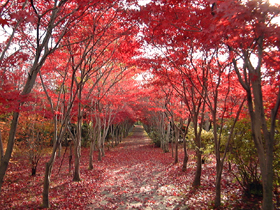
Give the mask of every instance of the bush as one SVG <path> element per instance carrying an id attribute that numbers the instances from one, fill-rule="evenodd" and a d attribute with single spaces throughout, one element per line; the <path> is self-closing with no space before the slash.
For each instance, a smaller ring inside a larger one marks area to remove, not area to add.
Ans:
<path id="1" fill-rule="evenodd" d="M 27 114 L 25 115 L 23 114 L 19 121 L 19 128 L 17 134 L 16 140 L 16 144 L 18 148 L 18 152 L 23 153 L 28 157 L 31 167 L 31 175 L 35 177 L 38 163 L 41 158 L 45 153 L 45 150 L 49 144 L 53 139 L 53 128 L 50 120 L 45 119 L 45 118 L 38 114 Z"/>
<path id="2" fill-rule="evenodd" d="M 261 178 L 257 153 L 252 137 L 250 121 L 249 119 L 242 119 L 236 123 L 235 128 L 233 140 L 231 141 L 229 155 L 228 157 L 230 161 L 236 165 L 238 169 L 238 174 L 234 174 L 236 178 L 242 187 L 243 189 L 243 194 L 247 197 L 257 197 L 262 198 L 262 189 Z M 224 129 L 225 135 L 227 135 L 229 131 L 226 129 Z M 232 123 L 230 120 L 228 123 Z"/>
<path id="3" fill-rule="evenodd" d="M 200 147 L 200 151 L 203 152 L 204 155 L 208 155 L 214 152 L 214 135 L 212 130 L 207 131 L 203 129 L 201 133 L 202 147 L 201 149 Z M 194 128 L 190 127 L 188 130 L 188 134 L 186 135 L 188 146 L 189 148 L 194 149 L 196 148 L 195 142 L 194 141 L 195 137 Z"/>
<path id="4" fill-rule="evenodd" d="M 160 147 L 161 146 L 160 135 L 161 134 L 159 134 L 155 131 L 150 131 L 152 132 L 148 133 L 149 136 L 152 140 L 156 147 Z"/>

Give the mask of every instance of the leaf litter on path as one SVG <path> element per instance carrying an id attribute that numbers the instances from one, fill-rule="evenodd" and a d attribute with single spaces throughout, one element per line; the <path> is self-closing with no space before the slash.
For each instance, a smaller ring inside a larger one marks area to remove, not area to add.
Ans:
<path id="1" fill-rule="evenodd" d="M 191 153 L 187 171 L 182 173 L 182 164 L 173 164 L 173 159 L 171 153 L 163 153 L 160 148 L 155 148 L 145 133 L 142 126 L 135 126 L 133 134 L 125 139 L 120 145 L 107 151 L 105 156 L 102 161 L 97 161 L 97 153 L 94 154 L 94 170 L 88 170 L 89 148 L 82 148 L 81 167 L 82 182 L 72 182 L 72 175 L 68 171 L 68 161 L 64 160 L 60 173 L 57 174 L 62 158 L 58 158 L 55 163 L 51 179 L 50 194 L 51 209 L 91 209 L 95 210 L 108 209 L 143 209 L 147 210 L 156 209 L 161 209 L 166 210 L 173 209 L 177 210 L 192 209 L 212 209 L 214 197 L 215 169 L 215 162 L 203 165 L 201 185 L 198 189 L 194 190 L 191 187 L 195 171 L 195 158 Z M 0 209 L 38 209 L 42 201 L 42 195 L 44 168 L 44 164 L 48 159 L 47 155 L 40 163 L 37 170 L 38 175 L 34 177 L 29 176 L 30 171 L 28 164 L 10 163 L 10 169 L 5 179 L 2 192 L 0 199 Z M 239 186 L 236 182 L 232 182 L 233 178 L 229 173 L 224 173 L 226 178 L 222 183 L 222 205 L 221 209 L 247 209 L 242 202 L 242 194 Z M 179 152 L 179 159 L 182 163 L 183 157 L 182 148 Z M 24 158 L 13 161 L 26 161 Z"/>

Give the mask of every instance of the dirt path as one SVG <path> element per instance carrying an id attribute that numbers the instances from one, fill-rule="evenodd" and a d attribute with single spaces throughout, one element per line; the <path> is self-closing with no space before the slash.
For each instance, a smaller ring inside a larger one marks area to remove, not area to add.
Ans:
<path id="1" fill-rule="evenodd" d="M 197 210 L 213 209 L 213 202 L 215 195 L 215 159 L 214 155 L 207 155 L 207 161 L 203 165 L 201 177 L 201 186 L 195 190 L 191 187 L 195 172 L 196 164 L 194 151 L 188 151 L 189 157 L 187 172 L 182 172 L 183 149 L 179 148 L 179 164 L 173 164 L 172 152 L 165 153 L 159 148 L 155 148 L 141 126 L 135 126 L 133 134 L 116 147 L 107 151 L 105 156 L 102 161 L 97 161 L 97 152 L 94 153 L 93 171 L 88 169 L 89 157 L 89 148 L 82 148 L 82 154 L 80 164 L 81 176 L 82 180 L 78 182 L 73 182 L 73 169 L 69 172 L 68 158 L 69 153 L 69 149 L 65 148 L 62 156 L 58 157 L 54 165 L 51 180 L 49 196 L 51 206 L 49 210 L 65 209 L 70 210 L 82 210 L 86 209 L 95 210 L 101 210 L 114 209 L 123 210 L 127 209 L 156 210 L 182 210 L 186 209 Z M 49 154 L 43 156 L 37 168 L 37 172 L 36 176 L 30 176 L 30 164 L 27 154 L 18 149 L 14 153 L 9 165 L 9 169 L 5 178 L 0 197 L 0 210 L 6 210 L 15 209 L 20 210 L 41 208 L 45 164 L 49 159 Z M 251 199 L 244 200 L 242 189 L 232 174 L 225 167 L 222 182 L 222 205 L 220 209 L 260 209 L 261 204 L 261 200 Z M 237 167 L 232 166 L 231 170 L 237 173 Z"/>
<path id="2" fill-rule="evenodd" d="M 163 154 L 158 148 L 154 148 L 150 140 L 144 132 L 143 126 L 135 126 L 133 130 L 133 135 L 125 139 L 119 146 L 109 153 L 103 161 L 108 163 L 106 170 L 103 176 L 104 179 L 100 186 L 100 192 L 96 195 L 91 204 L 87 206 L 87 209 L 147 209 L 187 209 L 187 207 L 182 204 L 183 197 L 178 186 L 176 187 L 165 173 L 170 165 L 170 154 Z"/>
<path id="3" fill-rule="evenodd" d="M 203 166 L 201 178 L 201 185 L 195 192 L 191 187 L 193 178 L 195 174 L 195 155 L 193 151 L 188 151 L 189 157 L 187 172 L 182 172 L 183 151 L 179 148 L 179 164 L 173 164 L 172 152 L 165 153 L 159 148 L 155 148 L 141 126 L 135 126 L 133 130 L 133 135 L 129 136 L 118 146 L 108 151 L 102 161 L 97 161 L 97 152 L 94 153 L 94 166 L 93 170 L 88 170 L 89 156 L 89 148 L 82 148 L 81 165 L 81 176 L 82 180 L 79 182 L 73 182 L 73 169 L 70 173 L 67 157 L 70 149 L 64 148 L 64 155 L 57 158 L 52 172 L 49 197 L 51 206 L 50 210 L 55 209 L 80 209 L 101 210 L 114 209 L 123 210 L 127 209 L 156 210 L 181 210 L 185 209 L 196 210 L 213 209 L 213 200 L 215 196 L 215 163 L 213 155 L 209 155 L 207 161 Z M 21 209 L 39 209 L 42 202 L 42 195 L 45 164 L 49 159 L 48 155 L 43 157 L 38 166 L 36 176 L 30 176 L 30 164 L 28 158 L 25 153 L 21 152 L 15 153 L 9 165 L 9 170 L 5 178 L 0 197 L 0 210 Z M 243 202 L 242 195 L 242 191 L 238 183 L 234 179 L 233 175 L 225 169 L 222 182 L 222 209 L 259 209 L 255 205 L 260 207 L 260 201 Z"/>

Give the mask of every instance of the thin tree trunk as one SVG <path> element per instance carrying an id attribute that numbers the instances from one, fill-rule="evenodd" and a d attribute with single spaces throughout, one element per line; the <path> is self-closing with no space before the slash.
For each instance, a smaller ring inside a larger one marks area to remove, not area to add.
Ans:
<path id="1" fill-rule="evenodd" d="M 105 141 L 104 143 L 105 139 L 101 138 L 102 139 L 101 144 L 101 156 L 104 157 L 105 157 L 105 151 L 104 146 L 105 148 Z"/>
<path id="2" fill-rule="evenodd" d="M 94 143 L 93 138 L 90 142 L 90 147 L 89 162 L 89 170 L 92 170 L 93 168 L 93 155 L 94 147 Z"/>
<path id="3" fill-rule="evenodd" d="M 56 151 L 58 147 L 57 143 L 54 144 L 52 155 L 50 159 L 46 164 L 44 179 L 43 192 L 43 202 L 42 207 L 44 208 L 48 208 L 50 207 L 49 196 L 49 192 L 50 178 L 54 161 L 55 161 L 56 155 Z"/>
<path id="4" fill-rule="evenodd" d="M 215 147 L 216 167 L 216 174 L 215 191 L 215 197 L 214 204 L 216 208 L 220 207 L 221 203 L 221 183 L 222 167 L 224 167 L 220 164 L 222 164 L 220 156 L 220 141 L 219 141 L 217 132 L 218 132 L 217 128 L 216 113 L 215 108 L 212 114 L 213 116 L 213 128 Z"/>
<path id="5" fill-rule="evenodd" d="M 191 121 L 190 117 L 188 120 L 187 127 L 184 129 L 182 129 L 183 142 L 184 152 L 184 157 L 182 170 L 184 173 L 187 169 L 188 156 L 187 149 L 186 134 L 187 136 L 189 126 Z M 182 127 L 184 126 L 182 121 Z"/>
<path id="6" fill-rule="evenodd" d="M 2 141 L 1 128 L 0 131 L 0 164 L 2 160 L 4 155 L 3 141 Z"/>
<path id="7" fill-rule="evenodd" d="M 111 147 L 114 147 L 114 132 L 113 125 L 110 126 L 110 130 L 111 138 L 112 138 L 111 141 Z"/>
<path id="8" fill-rule="evenodd" d="M 71 173 L 72 167 L 72 162 L 73 154 L 72 156 L 73 152 L 73 148 L 72 150 L 73 146 L 73 140 L 71 141 L 70 141 L 69 145 L 70 143 L 69 148 L 69 175 Z"/>
<path id="9" fill-rule="evenodd" d="M 177 126 L 175 126 L 175 155 L 174 164 L 177 164 L 178 162 L 178 146 L 179 132 L 179 128 L 178 130 Z"/>
<path id="10" fill-rule="evenodd" d="M 169 143 L 170 129 L 171 129 L 169 120 L 167 126 L 167 131 L 164 143 L 164 153 L 170 152 L 169 151 L 168 145 Z"/>
<path id="11" fill-rule="evenodd" d="M 188 157 L 187 149 L 186 136 L 186 135 L 188 131 L 186 131 L 184 132 L 183 133 L 183 142 L 184 156 L 182 170 L 184 173 L 187 169 Z M 188 125 L 189 127 L 189 122 Z M 187 129 L 188 130 L 188 126 Z"/>
<path id="12" fill-rule="evenodd" d="M 196 154 L 197 159 L 196 164 L 196 168 L 195 177 L 192 186 L 195 187 L 199 187 L 201 182 L 202 162 L 201 158 L 202 156 L 202 154 L 200 150 L 201 148 L 201 133 L 202 129 L 200 125 L 199 129 L 199 133 L 197 130 L 197 125 L 195 125 L 194 128 L 195 136 Z M 196 120 L 195 120 L 196 122 L 198 121 Z"/>
<path id="13" fill-rule="evenodd" d="M 188 156 L 186 145 L 186 140 L 184 137 L 183 142 L 184 152 L 184 156 L 182 170 L 184 172 L 187 170 Z"/>
<path id="14" fill-rule="evenodd" d="M 221 183 L 222 175 L 224 164 L 225 159 L 228 151 L 229 151 L 230 142 L 232 138 L 234 131 L 235 126 L 238 119 L 244 103 L 245 102 L 245 98 L 240 105 L 230 131 L 230 135 L 229 135 L 225 146 L 224 153 L 222 159 L 220 157 L 220 143 L 221 133 L 220 133 L 218 138 L 217 132 L 218 134 L 217 128 L 216 115 L 216 111 L 212 112 L 213 116 L 214 132 L 215 149 L 216 155 L 216 177 L 215 194 L 216 192 L 215 199 L 215 208 L 219 208 L 221 204 Z"/>
<path id="15" fill-rule="evenodd" d="M 91 121 L 89 125 L 90 125 L 90 135 L 89 133 L 90 139 L 90 146 L 89 163 L 89 170 L 92 170 L 93 168 L 93 155 L 95 148 L 96 132 L 96 122 L 93 128 L 93 110 L 92 108 L 90 112 L 91 120 Z M 93 100 L 91 100 L 91 107 L 93 107 Z"/>
<path id="16" fill-rule="evenodd" d="M 60 157 L 61 157 L 62 145 L 61 143 L 58 148 L 58 152 L 57 156 Z"/>
<path id="17" fill-rule="evenodd" d="M 175 136 L 174 127 L 172 132 L 171 136 L 172 135 L 171 147 L 172 159 L 174 156 L 174 144 L 175 138 L 174 134 Z M 175 127 L 175 126 L 176 125 L 172 126 Z"/>
<path id="18" fill-rule="evenodd" d="M 74 160 L 75 166 L 73 180 L 74 181 L 81 181 L 80 172 L 80 166 L 81 148 L 81 142 L 82 124 L 82 118 L 83 114 L 80 100 L 81 102 L 82 87 L 80 87 L 78 95 L 79 102 L 78 107 L 78 115 L 77 130 L 76 137 L 74 143 L 75 149 L 74 147 L 75 162 Z"/>
<path id="19" fill-rule="evenodd" d="M 101 149 L 102 145 L 100 144 L 102 144 L 101 140 L 102 141 L 101 137 L 102 139 L 101 132 L 101 125 L 100 118 L 98 118 L 98 133 L 97 140 L 98 156 L 98 161 L 102 161 L 102 147 Z"/>
<path id="20" fill-rule="evenodd" d="M 43 188 L 43 194 L 42 192 L 43 200 L 42 207 L 44 208 L 48 208 L 50 207 L 49 196 L 49 192 L 50 178 L 52 171 L 53 164 L 55 160 L 56 156 L 57 149 L 59 145 L 59 143 L 64 135 L 66 131 L 66 127 L 62 130 L 60 130 L 60 134 L 58 138 L 57 133 L 57 117 L 58 116 L 54 115 L 53 120 L 54 120 L 54 124 L 53 149 L 50 159 L 46 164 L 45 169 L 44 181 Z M 51 106 L 52 104 L 50 100 Z M 65 118 L 65 122 L 67 121 Z"/>
<path id="21" fill-rule="evenodd" d="M 55 160 L 57 154 L 57 150 L 60 142 L 66 131 L 66 128 L 64 128 L 64 129 L 60 131 L 60 134 L 58 138 L 54 137 L 56 140 L 54 143 L 52 153 L 50 159 L 46 164 L 44 179 L 43 190 L 42 196 L 43 194 L 43 200 L 42 207 L 44 208 L 48 208 L 50 207 L 49 196 L 49 192 L 50 178 L 52 171 L 53 164 Z"/>
<path id="22" fill-rule="evenodd" d="M 91 138 L 90 143 L 90 147 L 89 162 L 89 170 L 92 170 L 93 168 L 93 156 L 95 149 L 96 133 L 96 123 L 94 127 L 95 128 L 91 127 L 90 140 Z M 92 121 L 93 123 L 93 118 Z"/>

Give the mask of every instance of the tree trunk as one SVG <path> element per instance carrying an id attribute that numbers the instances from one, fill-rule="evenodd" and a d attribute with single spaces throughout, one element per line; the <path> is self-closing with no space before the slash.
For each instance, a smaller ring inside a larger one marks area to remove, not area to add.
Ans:
<path id="1" fill-rule="evenodd" d="M 168 122 L 167 127 L 167 132 L 165 137 L 164 146 L 164 153 L 170 152 L 169 151 L 169 147 L 168 146 L 169 144 L 170 130 L 171 129 L 170 122 Z"/>
<path id="2" fill-rule="evenodd" d="M 175 155 L 174 164 L 177 164 L 178 162 L 178 146 L 179 132 L 179 128 L 178 130 L 177 126 L 175 126 Z"/>
<path id="3" fill-rule="evenodd" d="M 114 138 L 115 146 L 117 146 L 117 141 L 118 135 L 117 131 L 118 127 L 116 126 L 113 132 L 114 132 Z"/>
<path id="4" fill-rule="evenodd" d="M 216 208 L 220 207 L 221 203 L 221 177 L 222 171 L 223 165 L 222 167 L 223 162 L 221 161 L 220 148 L 221 147 L 220 142 L 218 138 L 218 133 L 216 115 L 216 109 L 218 108 L 214 108 L 212 112 L 213 122 L 213 129 L 214 137 L 215 149 L 216 167 L 216 173 L 215 192 L 215 197 L 214 204 L 215 208 Z M 217 101 L 216 99 L 215 102 Z M 226 151 L 225 152 L 226 154 Z"/>
<path id="5" fill-rule="evenodd" d="M 272 192 L 273 186 L 273 173 L 270 172 L 274 170 L 271 170 L 269 164 L 269 163 L 267 163 L 268 165 L 266 166 L 268 166 L 266 170 L 262 170 L 262 175 L 266 176 L 262 178 L 263 190 L 263 194 L 262 209 L 266 209 L 270 210 L 274 209 L 273 202 L 273 190 Z M 270 162 L 271 161 L 267 161 L 265 162 Z M 272 163 L 271 164 L 272 166 Z"/>
<path id="6" fill-rule="evenodd" d="M 92 170 L 93 168 L 93 155 L 94 147 L 94 143 L 93 138 L 90 142 L 90 147 L 89 162 L 89 170 Z"/>
<path id="7" fill-rule="evenodd" d="M 31 174 L 31 176 L 36 176 L 37 167 L 39 159 L 36 163 L 36 161 L 32 161 Z"/>
<path id="8" fill-rule="evenodd" d="M 104 157 L 105 155 L 105 151 L 104 146 L 105 148 L 105 142 L 103 141 L 105 141 L 102 137 L 101 150 L 101 156 Z"/>
<path id="9" fill-rule="evenodd" d="M 175 133 L 173 128 L 172 135 L 171 133 L 172 136 L 171 147 L 172 159 L 174 156 L 174 147 L 175 135 L 174 137 Z"/>
<path id="10" fill-rule="evenodd" d="M 9 137 L 6 151 L 4 156 L 1 161 L 0 170 L 0 194 L 1 192 L 1 191 L 4 179 L 5 174 L 8 167 L 9 160 L 10 160 L 13 149 L 14 144 L 15 140 L 15 136 L 18 122 L 19 114 L 19 112 L 14 112 L 13 115 L 13 117 L 10 129 Z"/>
<path id="11" fill-rule="evenodd" d="M 218 173 L 216 175 L 215 191 L 215 200 L 214 202 L 215 208 L 219 208 L 221 204 L 221 176 L 222 178 L 221 174 L 222 175 L 221 171 L 222 173 L 221 168 Z"/>
<path id="12" fill-rule="evenodd" d="M 187 149 L 186 134 L 187 136 L 189 126 L 191 121 L 190 118 L 189 118 L 187 122 L 187 126 L 183 129 L 181 130 L 183 138 L 183 143 L 184 153 L 184 157 L 182 170 L 184 173 L 187 169 L 188 156 Z M 182 128 L 184 127 L 183 122 L 180 124 L 182 124 Z"/>
<path id="13" fill-rule="evenodd" d="M 79 102 L 78 107 L 78 114 L 77 129 L 76 138 L 74 142 L 75 149 L 74 147 L 75 162 L 74 160 L 75 166 L 73 180 L 74 181 L 81 181 L 80 172 L 80 166 L 81 148 L 81 140 L 82 126 L 83 114 L 80 100 L 81 102 L 82 87 L 80 87 L 78 95 Z"/>
<path id="14" fill-rule="evenodd" d="M 111 142 L 111 147 L 114 147 L 114 137 L 115 139 L 113 126 L 112 124 L 110 127 L 111 139 L 112 137 Z"/>
<path id="15" fill-rule="evenodd" d="M 0 164 L 2 160 L 4 155 L 3 143 L 2 139 L 1 130 L 0 128 Z"/>
<path id="16" fill-rule="evenodd" d="M 256 42 L 258 61 L 256 68 L 253 66 L 250 60 L 250 53 L 244 49 L 243 54 L 243 59 L 245 64 L 247 64 L 243 66 L 243 72 L 246 72 L 246 74 L 240 72 L 240 69 L 238 68 L 236 59 L 232 58 L 232 62 L 240 83 L 246 91 L 248 107 L 251 120 L 251 126 L 252 134 L 255 146 L 257 148 L 258 156 L 262 178 L 263 192 L 263 196 L 262 209 L 269 210 L 274 209 L 273 204 L 273 150 L 275 130 L 275 123 L 280 103 L 280 92 L 278 92 L 277 99 L 274 101 L 276 102 L 274 107 L 271 111 L 270 121 L 271 127 L 267 125 L 263 99 L 262 84 L 262 70 L 261 70 L 263 63 L 263 54 L 264 34 L 261 34 L 258 38 Z M 231 47 L 230 51 L 234 50 Z"/>
<path id="17" fill-rule="evenodd" d="M 202 162 L 201 158 L 202 154 L 200 150 L 201 148 L 201 133 L 202 129 L 203 128 L 199 127 L 199 131 L 197 131 L 197 119 L 196 117 L 195 122 L 196 122 L 194 126 L 195 137 L 196 153 L 197 159 L 196 164 L 196 168 L 195 177 L 192 185 L 193 187 L 197 187 L 200 186 L 201 180 Z"/>
<path id="18" fill-rule="evenodd" d="M 89 125 L 90 125 L 90 135 L 89 133 L 90 139 L 90 146 L 89 163 L 89 170 L 92 170 L 93 168 L 93 155 L 95 148 L 96 132 L 96 122 L 93 128 L 93 112 L 92 108 L 90 112 L 91 120 L 91 121 Z M 91 100 L 91 105 L 93 108 L 93 100 Z"/>
<path id="19" fill-rule="evenodd" d="M 76 142 L 75 149 L 75 153 L 74 151 L 75 157 L 75 162 L 74 160 L 75 166 L 73 180 L 74 181 L 81 181 L 80 172 L 80 165 L 81 149 L 81 144 L 78 142 Z"/>
<path id="20" fill-rule="evenodd" d="M 195 188 L 200 186 L 201 182 L 201 176 L 202 166 L 201 157 L 201 153 L 200 151 L 196 151 L 197 160 L 196 163 L 196 169 L 195 176 L 192 186 L 195 187 Z"/>
<path id="21" fill-rule="evenodd" d="M 261 84 L 260 79 L 252 81 L 253 92 L 254 98 L 254 103 L 252 102 L 251 98 L 253 97 L 249 96 L 248 101 L 250 100 L 249 106 L 251 119 L 252 132 L 254 141 L 257 148 L 260 165 L 260 168 L 262 177 L 263 193 L 263 197 L 262 208 L 268 210 L 274 209 L 273 204 L 273 152 L 274 134 L 274 130 L 269 132 L 267 128 L 266 122 L 263 105 L 262 96 Z M 256 111 L 252 111 L 254 106 Z M 263 142 L 264 139 L 264 144 Z"/>
<path id="22" fill-rule="evenodd" d="M 72 149 L 73 151 L 72 146 L 73 148 L 73 142 L 72 144 L 73 141 L 74 140 L 70 141 L 69 152 L 69 175 L 71 173 L 72 167 L 72 161 L 73 155 L 72 157 L 73 152 Z"/>
<path id="23" fill-rule="evenodd" d="M 58 153 L 57 155 L 60 159 L 61 156 L 62 146 L 61 142 L 58 148 Z"/>
<path id="24" fill-rule="evenodd" d="M 54 161 L 55 161 L 57 148 L 58 148 L 58 142 L 55 142 L 53 146 L 53 149 L 52 154 L 50 159 L 46 164 L 44 179 L 43 192 L 43 202 L 42 207 L 44 208 L 48 208 L 50 207 L 49 196 L 49 192 L 50 178 Z"/>
<path id="25" fill-rule="evenodd" d="M 42 207 L 44 208 L 48 208 L 50 207 L 49 196 L 49 191 L 50 177 L 52 169 L 53 163 L 54 160 L 52 160 L 53 158 L 48 162 L 46 164 L 45 174 L 44 178 L 43 195 L 43 202 Z"/>
<path id="26" fill-rule="evenodd" d="M 98 136 L 97 140 L 98 154 L 98 161 L 102 161 L 102 151 L 101 146 L 102 148 L 101 141 L 101 133 L 99 133 Z"/>
<path id="27" fill-rule="evenodd" d="M 184 134 L 183 137 L 184 135 L 183 141 L 184 153 L 184 157 L 182 171 L 185 172 L 187 168 L 188 157 L 186 145 L 186 138 Z"/>

